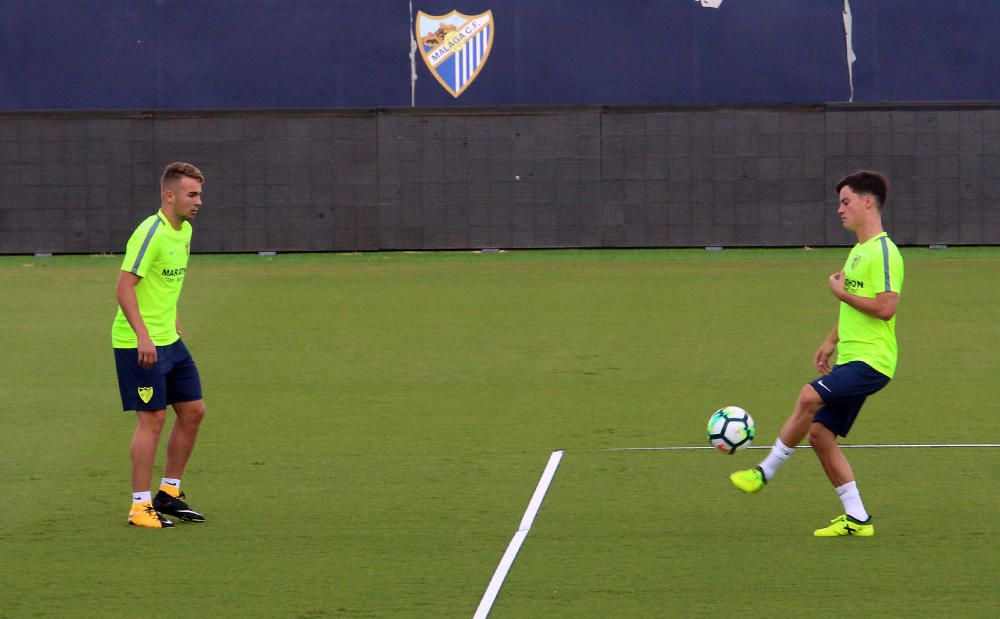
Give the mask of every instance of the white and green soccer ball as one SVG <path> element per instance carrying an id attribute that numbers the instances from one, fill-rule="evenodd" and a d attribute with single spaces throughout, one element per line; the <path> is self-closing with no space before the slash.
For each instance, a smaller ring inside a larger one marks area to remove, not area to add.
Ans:
<path id="1" fill-rule="evenodd" d="M 712 446 L 727 453 L 731 454 L 750 445 L 755 435 L 756 430 L 754 421 L 747 411 L 737 406 L 726 406 L 713 413 L 708 423 L 707 432 L 708 439 Z"/>

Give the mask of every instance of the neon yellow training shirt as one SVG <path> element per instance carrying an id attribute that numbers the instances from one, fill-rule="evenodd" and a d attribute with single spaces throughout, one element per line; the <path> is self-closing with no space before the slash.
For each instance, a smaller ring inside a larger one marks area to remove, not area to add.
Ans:
<path id="1" fill-rule="evenodd" d="M 863 313 L 841 301 L 838 326 L 838 365 L 853 361 L 862 361 L 892 379 L 897 363 L 898 352 L 895 332 L 895 315 L 888 322 Z M 844 267 L 846 291 L 857 296 L 875 298 L 879 293 L 890 292 L 901 293 L 904 277 L 904 262 L 898 249 L 884 232 L 863 243 L 856 244 L 850 253 Z"/>
<path id="2" fill-rule="evenodd" d="M 192 228 L 188 222 L 182 222 L 181 230 L 174 230 L 162 212 L 158 211 L 140 224 L 129 239 L 121 270 L 130 272 L 142 278 L 135 288 L 139 311 L 155 346 L 165 346 L 176 342 L 179 338 L 176 329 L 177 304 L 183 283 L 189 257 Z M 114 348 L 137 348 L 137 337 L 119 305 L 112 329 L 112 342 Z"/>

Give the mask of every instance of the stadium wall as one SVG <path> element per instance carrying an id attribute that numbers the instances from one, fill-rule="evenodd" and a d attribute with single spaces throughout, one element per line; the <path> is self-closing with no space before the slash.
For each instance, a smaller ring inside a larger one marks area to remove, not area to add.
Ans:
<path id="1" fill-rule="evenodd" d="M 135 224 L 159 206 L 155 187 L 164 164 L 177 158 L 194 162 L 207 173 L 205 207 L 198 217 L 194 252 L 399 250 L 556 247 L 810 246 L 851 244 L 836 218 L 833 185 L 843 174 L 862 167 L 885 170 L 894 182 L 884 221 L 898 244 L 1000 244 L 1000 104 L 960 104 L 685 107 L 679 106 L 450 108 L 196 112 L 0 112 L 0 253 L 67 253 L 120 252 Z"/>

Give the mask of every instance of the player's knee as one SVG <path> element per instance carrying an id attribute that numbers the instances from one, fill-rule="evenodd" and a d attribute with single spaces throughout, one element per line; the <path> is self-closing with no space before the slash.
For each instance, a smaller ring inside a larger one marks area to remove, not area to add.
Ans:
<path id="1" fill-rule="evenodd" d="M 808 432 L 808 439 L 810 446 L 816 449 L 822 449 L 830 445 L 835 442 L 835 434 L 821 423 L 812 423 Z"/>
<path id="2" fill-rule="evenodd" d="M 798 398 L 799 408 L 809 415 L 813 414 L 822 407 L 823 403 L 822 399 L 816 391 L 810 384 L 806 384 L 801 388 Z"/>
<path id="3" fill-rule="evenodd" d="M 137 415 L 139 427 L 144 431 L 159 435 L 162 430 L 165 423 L 165 410 L 157 411 L 137 411 Z"/>
<path id="4" fill-rule="evenodd" d="M 184 403 L 177 411 L 179 416 L 185 423 L 192 424 L 200 424 L 206 413 L 206 406 L 202 399 L 197 401 Z"/>

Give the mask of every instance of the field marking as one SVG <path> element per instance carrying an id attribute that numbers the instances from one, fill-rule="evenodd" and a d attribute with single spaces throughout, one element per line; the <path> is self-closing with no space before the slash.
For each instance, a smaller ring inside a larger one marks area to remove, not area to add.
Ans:
<path id="1" fill-rule="evenodd" d="M 472 619 L 486 619 L 489 614 L 510 569 L 531 528 L 564 454 L 564 450 L 557 450 L 552 453 L 518 527 L 500 561 L 474 614 Z M 1000 447 L 1000 443 L 980 443 L 976 444 L 875 444 L 839 445 L 843 448 L 864 448 L 873 449 L 896 448 L 995 448 Z M 639 447 L 609 448 L 598 450 L 609 452 L 644 451 L 676 451 L 717 450 L 711 446 L 666 446 L 664 447 Z M 746 449 L 770 449 L 770 446 L 751 446 Z M 800 447 L 810 449 L 808 444 Z"/>
<path id="2" fill-rule="evenodd" d="M 519 525 L 491 579 L 475 613 L 472 619 L 484 619 L 488 616 L 493 604 L 522 544 L 526 538 L 563 456 L 563 450 L 557 450 L 552 453 Z"/>
<path id="3" fill-rule="evenodd" d="M 839 445 L 842 449 L 855 448 L 880 449 L 899 448 L 995 448 L 1000 447 L 1000 443 L 981 443 L 977 444 L 860 444 L 856 445 L 846 444 Z M 666 447 L 640 447 L 608 448 L 601 451 L 679 451 L 702 450 L 718 450 L 711 446 L 668 446 Z M 771 449 L 771 445 L 766 446 L 750 446 L 745 449 Z M 801 445 L 797 448 L 811 449 L 810 445 Z"/>

